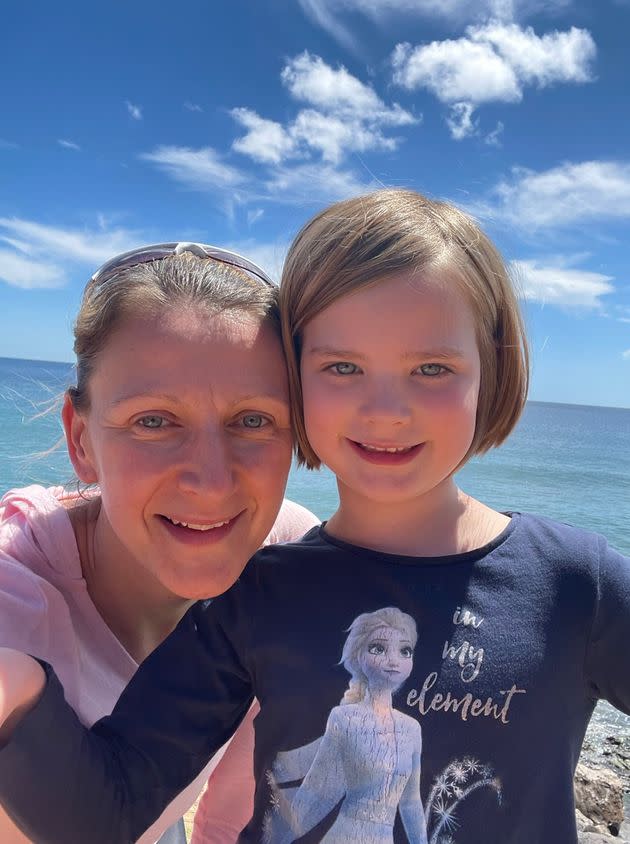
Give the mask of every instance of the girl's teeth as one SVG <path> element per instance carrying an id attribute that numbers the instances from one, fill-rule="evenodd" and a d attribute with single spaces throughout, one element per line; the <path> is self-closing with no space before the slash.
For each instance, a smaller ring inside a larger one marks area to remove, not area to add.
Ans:
<path id="1" fill-rule="evenodd" d="M 214 529 L 223 526 L 229 522 L 224 521 L 209 525 L 205 525 L 182 522 L 177 520 L 173 518 L 168 518 L 172 523 L 177 526 L 182 526 L 193 530 L 206 531 Z"/>
<path id="2" fill-rule="evenodd" d="M 366 450 L 376 452 L 401 453 L 409 451 L 411 447 L 378 447 L 362 443 L 359 444 Z"/>

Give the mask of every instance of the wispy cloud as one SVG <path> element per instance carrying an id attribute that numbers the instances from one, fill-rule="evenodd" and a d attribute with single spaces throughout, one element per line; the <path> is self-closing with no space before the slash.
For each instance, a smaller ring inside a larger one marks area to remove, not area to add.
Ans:
<path id="1" fill-rule="evenodd" d="M 470 23 L 479 23 L 490 19 L 507 23 L 525 19 L 537 13 L 552 15 L 572 5 L 573 0 L 299 0 L 300 5 L 307 16 L 348 50 L 357 51 L 360 46 L 352 31 L 351 22 L 347 20 L 349 14 L 361 14 L 379 25 L 385 25 L 394 15 L 430 19 L 440 18 L 458 28 Z"/>
<path id="2" fill-rule="evenodd" d="M 630 349 L 628 349 L 622 352 L 622 358 L 625 360 L 630 360 Z"/>
<path id="3" fill-rule="evenodd" d="M 226 155 L 211 147 L 198 148 L 163 146 L 140 156 L 189 189 L 215 193 L 229 214 L 233 213 L 235 204 L 268 202 L 304 204 L 333 201 L 363 192 L 372 186 L 372 179 L 368 184 L 346 163 L 351 154 L 375 150 L 395 150 L 401 142 L 391 131 L 419 123 L 421 119 L 396 104 L 385 103 L 372 87 L 356 78 L 343 66 L 331 67 L 318 56 L 304 52 L 286 62 L 281 74 L 281 82 L 291 98 L 299 104 L 293 116 L 283 123 L 259 114 L 247 107 L 233 108 L 230 115 L 245 132 L 233 140 L 231 152 L 250 160 L 242 167 L 235 166 Z"/>
<path id="4" fill-rule="evenodd" d="M 144 239 L 135 232 L 119 228 L 108 230 L 101 228 L 80 230 L 51 226 L 30 220 L 2 217 L 0 221 L 0 239 L 12 249 L 0 248 L 0 278 L 7 283 L 24 289 L 61 287 L 66 283 L 68 269 L 74 265 L 85 265 L 93 269 L 114 255 L 135 246 Z"/>
<path id="5" fill-rule="evenodd" d="M 80 151 L 81 147 L 74 142 L 66 139 L 58 139 L 57 143 L 62 147 L 68 149 L 76 151 Z"/>
<path id="6" fill-rule="evenodd" d="M 195 148 L 166 145 L 157 147 L 154 151 L 142 154 L 140 158 L 152 163 L 176 181 L 190 189 L 202 191 L 215 190 L 219 191 L 241 185 L 246 181 L 246 177 L 241 171 L 224 161 L 219 153 L 211 147 Z"/>
<path id="7" fill-rule="evenodd" d="M 141 106 L 132 103 L 126 99 L 125 104 L 128 112 L 132 119 L 137 121 L 142 120 L 143 116 L 142 110 Z"/>
<path id="8" fill-rule="evenodd" d="M 62 268 L 54 263 L 30 258 L 12 251 L 0 249 L 0 279 L 12 286 L 24 289 L 48 289 L 62 287 L 65 282 L 65 274 Z"/>
<path id="9" fill-rule="evenodd" d="M 203 108 L 199 105 L 190 101 L 186 101 L 184 104 L 184 108 L 189 111 L 199 113 L 203 112 Z"/>
<path id="10" fill-rule="evenodd" d="M 500 219 L 514 226 L 535 229 L 568 226 L 589 221 L 623 219 L 630 217 L 630 163 L 596 160 L 578 163 L 567 162 L 549 170 L 539 172 L 516 167 L 509 178 L 501 181 L 494 187 L 490 202 L 472 209 L 475 213 Z"/>
<path id="11" fill-rule="evenodd" d="M 434 41 L 428 44 L 413 46 L 408 43 L 397 44 L 391 56 L 394 82 L 407 90 L 427 90 L 452 110 L 449 125 L 453 139 L 460 140 L 476 131 L 471 118 L 473 109 L 490 102 L 518 103 L 522 100 L 526 87 L 542 88 L 563 83 L 585 83 L 593 80 L 592 64 L 596 54 L 596 46 L 589 32 L 574 27 L 566 31 L 554 31 L 538 36 L 531 27 L 524 28 L 514 23 L 506 24 L 493 21 L 483 25 L 468 27 L 464 36 L 455 40 Z"/>
<path id="12" fill-rule="evenodd" d="M 535 260 L 514 261 L 512 267 L 518 289 L 525 299 L 543 304 L 567 307 L 576 307 L 590 309 L 599 309 L 602 305 L 602 297 L 614 292 L 613 277 L 602 274 L 573 267 L 556 264 L 547 265 Z"/>

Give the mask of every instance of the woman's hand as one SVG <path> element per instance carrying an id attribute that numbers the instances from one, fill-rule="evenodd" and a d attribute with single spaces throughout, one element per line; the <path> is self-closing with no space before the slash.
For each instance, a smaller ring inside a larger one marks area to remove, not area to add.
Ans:
<path id="1" fill-rule="evenodd" d="M 36 660 L 26 654 L 7 648 L 0 648 L 0 748 L 8 742 L 21 719 L 36 705 L 44 690 L 46 683 L 46 676 L 43 669 Z"/>

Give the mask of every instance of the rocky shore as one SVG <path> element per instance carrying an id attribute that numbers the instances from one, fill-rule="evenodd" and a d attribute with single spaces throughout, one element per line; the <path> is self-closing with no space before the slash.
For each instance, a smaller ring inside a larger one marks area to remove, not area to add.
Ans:
<path id="1" fill-rule="evenodd" d="M 615 839 L 619 842 L 630 842 L 630 719 L 605 704 L 599 706 L 587 732 L 575 783 L 578 826 L 580 833 L 580 844 L 611 844 Z"/>

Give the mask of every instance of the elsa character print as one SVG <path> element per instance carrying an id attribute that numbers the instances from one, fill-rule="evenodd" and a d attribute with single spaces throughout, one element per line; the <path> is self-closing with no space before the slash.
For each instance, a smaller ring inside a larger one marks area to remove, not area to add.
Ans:
<path id="1" fill-rule="evenodd" d="M 418 721 L 392 707 L 392 694 L 403 685 L 411 673 L 417 634 L 415 619 L 396 608 L 388 607 L 358 616 L 350 626 L 340 662 L 351 675 L 349 686 L 340 704 L 330 712 L 324 735 L 308 746 L 278 754 L 269 778 L 273 787 L 275 810 L 268 817 L 267 832 L 269 841 L 288 844 L 311 830 L 340 803 L 338 815 L 320 841 L 329 844 L 393 844 L 393 826 L 398 809 L 409 844 L 427 844 L 426 826 L 420 791 L 421 753 L 421 729 Z M 282 782 L 294 781 L 303 775 L 301 786 L 293 791 L 281 787 Z"/>

